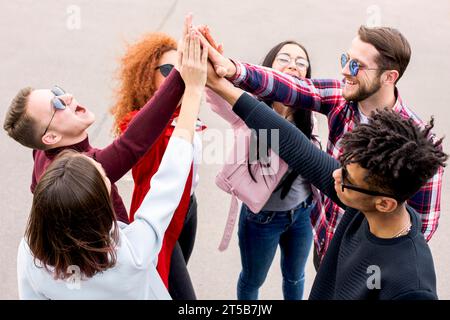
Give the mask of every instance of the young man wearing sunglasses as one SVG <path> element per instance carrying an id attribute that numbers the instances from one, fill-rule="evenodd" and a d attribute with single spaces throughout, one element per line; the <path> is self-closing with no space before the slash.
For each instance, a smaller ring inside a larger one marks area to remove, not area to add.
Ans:
<path id="1" fill-rule="evenodd" d="M 416 125 L 425 125 L 403 102 L 395 85 L 405 71 L 410 59 L 411 51 L 408 41 L 398 30 L 386 27 L 370 28 L 361 26 L 348 51 L 341 55 L 340 61 L 342 69 L 343 81 L 316 79 L 298 79 L 271 69 L 227 59 L 214 49 L 215 43 L 210 34 L 204 34 L 203 44 L 209 46 L 209 58 L 220 76 L 225 76 L 235 85 L 265 100 L 278 101 L 296 108 L 303 108 L 322 113 L 328 117 L 329 132 L 327 152 L 337 159 L 343 152 L 341 141 L 344 134 L 353 130 L 358 123 L 368 123 L 369 116 L 374 109 L 387 107 L 407 119 L 412 119 Z M 422 225 L 421 230 L 426 240 L 430 240 L 437 228 L 440 214 L 441 185 L 443 168 L 439 168 L 437 173 L 415 194 L 407 202 L 421 215 Z M 315 218 L 320 221 L 315 224 L 315 244 L 319 258 L 324 256 L 344 211 L 329 198 L 325 197 L 325 214 Z"/>
<path id="2" fill-rule="evenodd" d="M 225 80 L 218 78 L 210 69 L 207 84 L 233 106 L 233 111 L 244 120 L 248 127 L 258 131 L 263 130 L 268 133 L 267 141 L 270 145 L 272 130 L 279 130 L 279 147 L 274 149 L 287 164 L 331 199 L 345 211 L 316 276 L 309 298 L 315 300 L 360 300 L 364 299 L 383 300 L 401 299 L 412 300 L 437 299 L 436 278 L 431 252 L 420 229 L 422 224 L 419 214 L 406 202 L 445 164 L 447 156 L 442 150 L 442 139 L 435 141 L 430 137 L 433 121 L 422 129 L 414 123 L 413 119 L 405 119 L 400 113 L 387 109 L 372 113 L 367 124 L 361 124 L 343 136 L 341 141 L 342 151 L 340 162 L 314 146 L 304 134 L 277 114 L 266 105 Z"/>
<path id="3" fill-rule="evenodd" d="M 4 128 L 13 139 L 25 146 L 33 149 L 34 166 L 31 189 L 33 193 L 37 183 L 47 167 L 59 153 L 65 149 L 73 149 L 89 155 L 102 165 L 112 184 L 112 194 L 115 210 L 118 220 L 129 223 L 127 211 L 114 183 L 129 171 L 132 167 L 145 153 L 158 137 L 168 122 L 173 112 L 179 103 L 184 91 L 184 84 L 178 72 L 174 70 L 165 83 L 158 94 L 146 104 L 139 116 L 135 119 L 125 134 L 117 138 L 109 145 L 103 149 L 98 149 L 91 146 L 88 137 L 87 130 L 95 120 L 94 114 L 75 99 L 73 95 L 56 86 L 51 89 L 39 89 L 25 88 L 20 91 L 13 100 L 5 117 Z"/>
<path id="4" fill-rule="evenodd" d="M 95 116 L 90 110 L 80 104 L 73 96 L 57 86 L 50 89 L 34 89 L 29 87 L 21 89 L 12 101 L 4 121 L 4 128 L 11 137 L 22 145 L 33 149 L 34 167 L 32 178 L 31 191 L 33 192 L 40 178 L 58 153 L 66 149 L 72 149 L 82 152 L 91 157 L 102 165 L 112 185 L 112 198 L 117 219 L 125 223 L 129 223 L 127 211 L 115 185 L 118 180 L 130 170 L 155 142 L 167 125 L 174 111 L 179 104 L 184 92 L 184 83 L 178 71 L 174 69 L 168 75 L 161 87 L 149 101 L 142 108 L 141 112 L 133 120 L 124 134 L 117 138 L 109 145 L 102 149 L 92 147 L 89 142 L 87 130 L 94 122 Z M 185 21 L 183 37 L 191 27 L 191 17 L 187 17 Z"/>

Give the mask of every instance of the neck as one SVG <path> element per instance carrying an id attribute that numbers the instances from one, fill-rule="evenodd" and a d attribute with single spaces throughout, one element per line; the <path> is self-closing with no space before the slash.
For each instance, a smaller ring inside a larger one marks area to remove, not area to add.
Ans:
<path id="1" fill-rule="evenodd" d="M 387 107 L 388 109 L 392 109 L 396 102 L 395 91 L 395 87 L 391 86 L 382 86 L 377 92 L 373 94 L 369 97 L 359 102 L 359 106 L 362 113 L 366 116 L 370 116 L 371 112 L 377 109 L 383 109 Z"/>
<path id="2" fill-rule="evenodd" d="M 410 216 L 404 204 L 391 213 L 383 214 L 376 212 L 364 213 L 369 225 L 370 232 L 377 237 L 386 239 L 396 237 L 401 231 L 405 231 L 411 222 Z"/>
<path id="3" fill-rule="evenodd" d="M 292 115 L 292 108 L 285 105 L 279 102 L 274 102 L 273 105 L 273 109 L 281 116 L 287 119 L 288 118 Z"/>
<path id="4" fill-rule="evenodd" d="M 51 149 L 57 148 L 60 147 L 64 147 L 74 145 L 81 142 L 86 139 L 88 135 L 87 131 L 83 131 L 82 134 L 79 135 L 75 137 L 65 138 L 61 139 L 60 142 L 52 146 Z"/>

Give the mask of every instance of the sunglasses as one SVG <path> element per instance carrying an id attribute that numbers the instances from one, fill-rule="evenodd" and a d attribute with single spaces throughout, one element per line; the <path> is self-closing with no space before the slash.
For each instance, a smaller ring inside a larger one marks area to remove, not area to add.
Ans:
<path id="1" fill-rule="evenodd" d="M 349 69 L 350 73 L 352 76 L 356 76 L 358 74 L 359 70 L 383 70 L 385 69 L 373 68 L 369 68 L 361 65 L 357 60 L 353 59 L 349 60 L 349 55 L 345 53 L 344 52 L 341 56 L 341 67 L 344 68 L 349 62 Z"/>
<path id="2" fill-rule="evenodd" d="M 155 70 L 159 69 L 161 73 L 164 77 L 167 77 L 170 73 L 174 67 L 174 65 L 172 64 L 164 64 L 155 68 Z"/>
<path id="3" fill-rule="evenodd" d="M 63 110 L 67 107 L 66 106 L 65 102 L 60 98 L 58 98 L 58 96 L 62 96 L 66 93 L 63 89 L 57 86 L 54 86 L 51 90 L 51 91 L 55 96 L 56 97 L 52 98 L 51 103 L 54 109 L 53 115 L 52 116 L 42 136 L 44 136 L 48 130 L 51 123 L 55 115 L 57 110 Z"/>
<path id="4" fill-rule="evenodd" d="M 281 54 L 280 54 L 276 57 L 276 61 L 281 65 L 284 66 L 288 66 L 294 58 L 292 58 L 288 55 L 283 53 Z M 296 58 L 294 62 L 298 69 L 306 70 L 309 66 L 309 64 L 307 60 L 303 58 Z"/>
<path id="5" fill-rule="evenodd" d="M 359 192 L 365 194 L 373 196 L 383 196 L 392 198 L 397 199 L 394 195 L 389 194 L 371 190 L 366 189 L 347 183 L 343 182 L 347 180 L 348 174 L 348 170 L 347 172 L 346 166 L 342 165 L 341 169 L 342 177 L 341 184 L 342 192 L 344 192 L 345 188 Z"/>

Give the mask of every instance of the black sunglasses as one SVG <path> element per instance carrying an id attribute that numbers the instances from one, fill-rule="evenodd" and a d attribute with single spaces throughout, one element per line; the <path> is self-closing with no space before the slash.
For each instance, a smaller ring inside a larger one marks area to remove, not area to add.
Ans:
<path id="1" fill-rule="evenodd" d="M 174 67 L 174 65 L 172 64 L 164 64 L 155 68 L 155 70 L 159 69 L 161 73 L 164 77 L 167 77 L 170 73 Z"/>
<path id="2" fill-rule="evenodd" d="M 57 97 L 63 95 L 66 93 L 61 87 L 55 86 L 51 89 L 51 91 L 55 96 L 56 97 L 52 98 L 51 103 L 54 109 L 55 109 L 51 118 L 42 136 L 44 136 L 48 130 L 51 123 L 55 115 L 57 110 L 63 110 L 67 107 L 66 106 L 65 102 L 61 99 Z"/>
<path id="3" fill-rule="evenodd" d="M 346 179 L 347 181 L 348 173 L 345 165 L 342 165 L 341 170 L 342 175 L 341 180 L 341 185 L 342 191 L 343 193 L 345 188 L 352 190 L 365 194 L 373 196 L 383 196 L 392 198 L 396 199 L 397 198 L 393 195 L 376 191 L 365 189 L 351 184 L 345 183 L 344 182 Z"/>

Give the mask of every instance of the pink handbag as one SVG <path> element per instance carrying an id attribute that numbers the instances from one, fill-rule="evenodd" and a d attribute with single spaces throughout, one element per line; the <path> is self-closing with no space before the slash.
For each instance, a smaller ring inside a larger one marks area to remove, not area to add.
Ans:
<path id="1" fill-rule="evenodd" d="M 266 164 L 258 161 L 249 164 L 249 155 L 251 131 L 245 124 L 232 110 L 231 106 L 211 90 L 206 89 L 206 99 L 213 111 L 217 113 L 231 124 L 234 131 L 234 143 L 232 151 L 221 171 L 217 174 L 215 182 L 218 187 L 232 196 L 227 222 L 221 242 L 218 250 L 223 251 L 228 247 L 237 216 L 238 209 L 238 199 L 247 205 L 252 212 L 258 213 L 264 206 L 288 169 L 288 165 L 273 151 L 269 149 L 268 156 L 269 160 Z M 249 167 L 256 182 L 254 181 L 249 173 Z"/>

